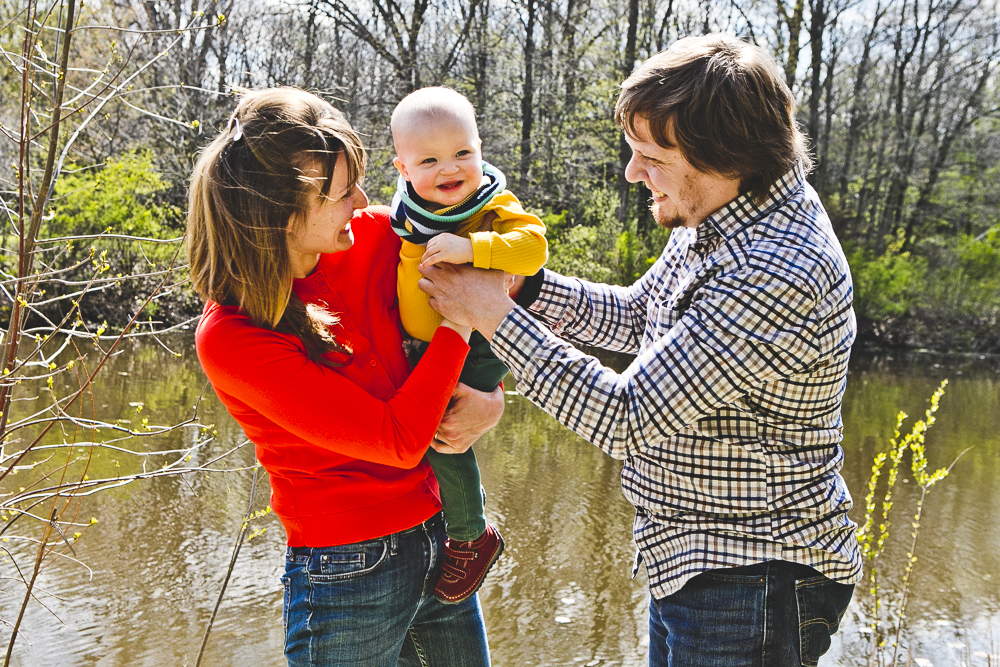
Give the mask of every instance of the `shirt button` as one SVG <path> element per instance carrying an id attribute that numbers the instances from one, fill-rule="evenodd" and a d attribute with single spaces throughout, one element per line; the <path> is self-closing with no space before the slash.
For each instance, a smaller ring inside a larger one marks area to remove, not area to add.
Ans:
<path id="1" fill-rule="evenodd" d="M 374 367 L 376 366 L 376 362 L 373 358 L 370 362 L 370 366 Z"/>
<path id="2" fill-rule="evenodd" d="M 325 285 L 321 287 L 321 291 L 324 292 L 329 292 L 329 290 L 328 286 L 325 286 Z"/>

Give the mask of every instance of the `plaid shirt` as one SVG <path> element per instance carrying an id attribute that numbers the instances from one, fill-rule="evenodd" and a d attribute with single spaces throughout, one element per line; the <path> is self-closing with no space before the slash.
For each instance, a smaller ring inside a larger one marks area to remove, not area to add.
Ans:
<path id="1" fill-rule="evenodd" d="M 850 350 L 856 331 L 849 268 L 819 198 L 798 166 L 780 178 L 761 207 L 745 194 L 728 204 L 695 228 L 675 228 L 659 260 L 631 287 L 599 285 L 547 272 L 531 313 L 516 307 L 498 327 L 491 346 L 516 377 L 519 391 L 565 425 L 613 457 L 625 460 L 621 482 L 626 497 L 637 509 L 633 533 L 656 599 L 678 591 L 689 578 L 708 570 L 778 559 L 807 564 L 835 581 L 857 583 L 862 575 L 855 523 L 846 516 L 853 502 L 840 471 L 843 459 L 841 410 Z M 618 374 L 563 340 L 637 355 L 626 371 Z"/>

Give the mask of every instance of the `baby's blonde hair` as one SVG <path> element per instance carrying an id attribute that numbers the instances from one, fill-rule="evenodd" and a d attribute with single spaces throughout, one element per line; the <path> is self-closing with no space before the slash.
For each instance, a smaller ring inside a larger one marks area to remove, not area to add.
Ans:
<path id="1" fill-rule="evenodd" d="M 404 97 L 395 108 L 391 116 L 390 125 L 394 141 L 398 140 L 398 133 L 426 123 L 447 119 L 456 119 L 466 121 L 478 132 L 474 107 L 466 97 L 457 91 L 446 87 L 436 86 L 419 89 Z"/>

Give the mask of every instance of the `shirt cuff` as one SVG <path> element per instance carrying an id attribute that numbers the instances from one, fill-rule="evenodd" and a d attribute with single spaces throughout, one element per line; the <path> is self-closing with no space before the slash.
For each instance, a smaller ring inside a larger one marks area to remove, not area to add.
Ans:
<path id="1" fill-rule="evenodd" d="M 540 269 L 537 273 L 526 277 L 519 292 L 513 299 L 517 305 L 523 308 L 529 308 L 537 299 L 545 279 L 544 273 L 545 269 Z"/>
<path id="2" fill-rule="evenodd" d="M 469 236 L 472 245 L 473 253 L 473 266 L 477 268 L 491 269 L 491 246 L 492 236 L 491 232 L 473 232 Z"/>

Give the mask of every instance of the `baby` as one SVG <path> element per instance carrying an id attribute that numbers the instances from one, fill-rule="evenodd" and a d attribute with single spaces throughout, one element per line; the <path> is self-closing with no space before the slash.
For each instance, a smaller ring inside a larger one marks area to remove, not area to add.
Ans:
<path id="1" fill-rule="evenodd" d="M 503 173 L 483 161 L 474 108 L 462 94 L 448 88 L 434 87 L 417 90 L 401 100 L 391 116 L 391 128 L 397 157 L 393 161 L 400 174 L 392 206 L 392 227 L 403 238 L 397 280 L 400 315 L 404 328 L 414 338 L 429 342 L 442 317 L 430 307 L 427 295 L 418 288 L 420 266 L 442 263 L 472 263 L 475 267 L 498 269 L 514 274 L 533 275 L 547 261 L 546 229 L 539 218 L 524 211 L 516 197 L 507 190 Z M 505 547 L 498 530 L 485 522 L 479 469 L 472 449 L 463 454 L 440 454 L 431 448 L 427 455 L 438 480 L 448 533 L 441 575 L 433 593 L 445 603 L 459 603 L 474 594 Z M 469 341 L 471 349 L 459 380 L 475 389 L 488 392 L 496 389 L 508 370 L 493 354 L 487 341 L 475 331 Z"/>

